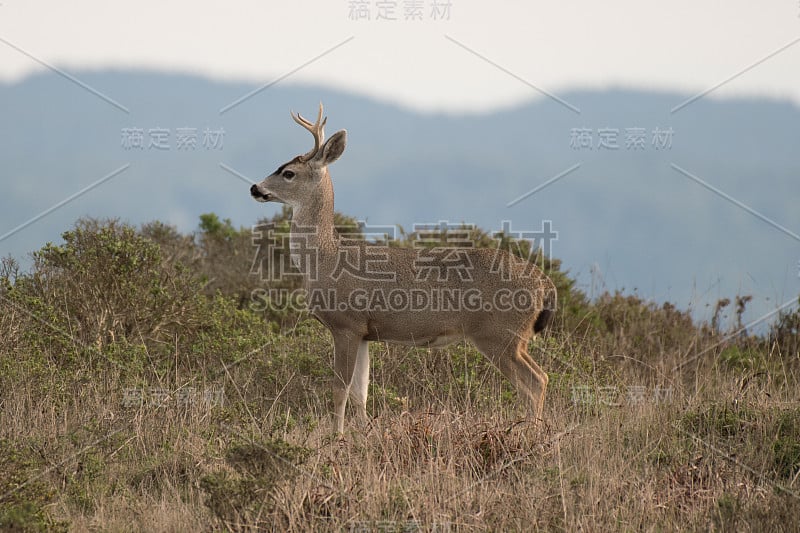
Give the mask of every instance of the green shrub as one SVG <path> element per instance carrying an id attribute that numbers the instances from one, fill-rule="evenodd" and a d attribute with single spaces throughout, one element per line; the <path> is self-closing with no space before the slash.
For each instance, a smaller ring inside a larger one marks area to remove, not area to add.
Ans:
<path id="1" fill-rule="evenodd" d="M 52 336 L 52 325 L 68 333 L 77 343 L 94 347 L 101 351 L 106 346 L 119 340 L 167 341 L 182 330 L 194 326 L 195 311 L 200 303 L 198 298 L 199 284 L 193 276 L 178 265 L 165 263 L 158 245 L 142 236 L 132 227 L 115 220 L 80 219 L 73 229 L 62 234 L 65 243 L 59 245 L 49 244 L 34 254 L 34 269 L 32 275 L 18 278 L 11 292 L 12 297 L 31 312 L 30 326 L 43 337 Z"/>
<path id="2" fill-rule="evenodd" d="M 233 444 L 227 450 L 225 460 L 236 472 L 222 471 L 201 477 L 200 486 L 205 495 L 205 503 L 216 519 L 229 528 L 236 529 L 236 525 L 244 523 L 257 524 L 264 528 L 268 523 L 264 516 L 268 514 L 274 505 L 273 492 L 278 483 L 295 478 L 300 472 L 299 468 L 309 457 L 311 450 L 277 439 L 257 442 Z"/>
<path id="3" fill-rule="evenodd" d="M 44 467 L 32 454 L 20 448 L 17 443 L 4 439 L 0 439 L 0 531 L 22 531 L 26 532 L 47 531 L 67 531 L 66 524 L 51 520 L 45 510 L 46 506 L 53 502 L 56 496 L 52 486 L 44 479 L 37 475 L 37 471 Z"/>
<path id="4" fill-rule="evenodd" d="M 749 427 L 757 417 L 751 409 L 739 405 L 727 403 L 712 403 L 686 412 L 682 418 L 682 428 L 691 434 L 702 437 L 707 436 L 730 437 L 736 436 Z"/>

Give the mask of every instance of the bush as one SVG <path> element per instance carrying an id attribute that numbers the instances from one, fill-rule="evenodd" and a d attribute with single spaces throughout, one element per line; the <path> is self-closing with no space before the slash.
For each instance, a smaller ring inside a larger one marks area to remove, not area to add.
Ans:
<path id="1" fill-rule="evenodd" d="M 33 274 L 19 277 L 7 292 L 10 300 L 30 311 L 27 323 L 28 331 L 41 338 L 53 337 L 53 330 L 59 330 L 77 344 L 96 348 L 100 351 L 112 343 L 123 340 L 151 343 L 170 339 L 182 329 L 191 328 L 196 322 L 196 312 L 200 303 L 198 299 L 199 285 L 196 279 L 178 264 L 171 264 L 163 261 L 159 246 L 137 233 L 135 229 L 116 220 L 81 219 L 73 229 L 62 234 L 64 244 L 56 245 L 50 243 L 34 254 Z"/>
<path id="2" fill-rule="evenodd" d="M 128 368 L 140 368 L 145 365 L 155 369 L 173 366 L 176 353 L 191 356 L 182 359 L 190 366 L 202 365 L 205 359 L 235 359 L 263 344 L 271 332 L 263 319 L 239 307 L 230 297 L 220 294 L 206 295 L 199 275 L 174 256 L 165 257 L 161 246 L 132 227 L 116 220 L 81 219 L 72 230 L 63 233 L 63 244 L 48 244 L 34 254 L 32 273 L 9 275 L 13 265 L 7 261 L 2 279 L 2 315 L 13 319 L 0 321 L 4 342 L 0 347 L 9 354 L 18 350 L 30 354 L 46 354 L 59 363 L 92 360 L 108 360 Z M 169 226 L 148 225 L 147 233 L 176 243 L 182 240 Z"/>
<path id="3" fill-rule="evenodd" d="M 200 486 L 205 495 L 205 504 L 220 523 L 226 528 L 237 530 L 242 523 L 257 524 L 262 527 L 274 526 L 263 517 L 272 510 L 275 486 L 282 481 L 294 479 L 300 473 L 299 466 L 303 464 L 311 453 L 309 449 L 293 445 L 279 439 L 252 443 L 232 444 L 226 452 L 226 463 L 236 471 L 221 471 L 204 476 L 200 481 Z"/>

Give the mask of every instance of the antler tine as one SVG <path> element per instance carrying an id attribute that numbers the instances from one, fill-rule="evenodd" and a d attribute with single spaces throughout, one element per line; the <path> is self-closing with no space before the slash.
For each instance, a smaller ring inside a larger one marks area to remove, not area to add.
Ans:
<path id="1" fill-rule="evenodd" d="M 311 132 L 314 138 L 314 148 L 310 151 L 301 157 L 301 160 L 307 161 L 314 157 L 324 140 L 324 127 L 327 121 L 327 117 L 323 118 L 323 106 L 320 101 L 318 116 L 316 122 L 313 124 L 298 113 L 290 113 L 294 121 L 300 125 L 305 129 Z"/>

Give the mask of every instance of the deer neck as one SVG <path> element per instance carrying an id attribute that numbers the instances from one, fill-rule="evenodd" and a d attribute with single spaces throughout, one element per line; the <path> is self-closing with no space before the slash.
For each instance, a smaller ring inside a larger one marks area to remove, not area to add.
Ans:
<path id="1" fill-rule="evenodd" d="M 302 204 L 293 206 L 290 240 L 294 247 L 316 250 L 321 264 L 325 264 L 325 258 L 336 258 L 338 246 L 338 237 L 334 225 L 334 199 L 332 183 L 326 173 L 315 192 L 304 200 Z"/>

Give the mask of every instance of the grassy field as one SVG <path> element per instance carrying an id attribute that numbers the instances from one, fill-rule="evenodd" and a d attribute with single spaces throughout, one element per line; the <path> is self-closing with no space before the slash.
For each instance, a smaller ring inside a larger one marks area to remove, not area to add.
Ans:
<path id="1" fill-rule="evenodd" d="M 636 531 L 800 531 L 800 362 L 797 312 L 780 315 L 767 336 L 752 336 L 739 328 L 747 298 L 720 304 L 711 324 L 694 324 L 687 313 L 616 292 L 588 301 L 555 262 L 547 266 L 559 285 L 561 308 L 552 332 L 531 342 L 530 352 L 551 376 L 543 424 L 527 419 L 508 383 L 468 343 L 432 351 L 372 343 L 372 376 L 366 425 L 351 417 L 342 439 L 331 434 L 332 356 L 328 331 L 304 314 L 278 310 L 254 312 L 247 304 L 249 291 L 259 283 L 250 274 L 253 257 L 249 234 L 209 215 L 193 237 L 155 223 L 139 230 L 111 221 L 81 221 L 57 244 L 38 251 L 31 271 L 22 273 L 6 258 L 0 274 L 0 527 L 1 531 L 210 531 L 214 530 L 347 531 Z"/>

